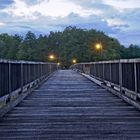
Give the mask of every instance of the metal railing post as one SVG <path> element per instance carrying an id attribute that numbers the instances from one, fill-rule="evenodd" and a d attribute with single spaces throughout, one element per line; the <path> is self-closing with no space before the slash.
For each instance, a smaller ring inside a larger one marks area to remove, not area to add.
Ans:
<path id="1" fill-rule="evenodd" d="M 42 75 L 43 71 L 43 64 L 41 64 L 41 78 L 43 74 Z"/>
<path id="2" fill-rule="evenodd" d="M 8 81 L 9 79 L 8 84 L 9 84 L 8 87 L 8 97 L 6 103 L 9 102 L 10 102 L 11 98 L 12 87 L 11 86 L 11 64 L 12 63 L 8 62 Z"/>
<path id="3" fill-rule="evenodd" d="M 9 65 L 8 63 L 9 67 L 9 69 L 8 73 L 9 79 L 8 77 L 9 81 L 9 94 L 10 94 L 12 90 L 11 87 L 12 89 L 11 84 L 11 63 L 9 61 Z"/>
<path id="4" fill-rule="evenodd" d="M 112 82 L 112 72 L 111 63 L 109 63 L 110 75 L 110 82 Z"/>
<path id="5" fill-rule="evenodd" d="M 23 64 L 21 62 L 21 91 L 23 91 Z"/>
<path id="6" fill-rule="evenodd" d="M 40 70 L 40 79 L 42 75 L 42 73 L 41 75 L 42 71 L 41 64 L 39 64 Z"/>
<path id="7" fill-rule="evenodd" d="M 102 63 L 103 67 L 103 72 L 102 70 L 103 74 L 102 72 L 103 76 L 103 78 L 102 76 L 103 80 L 105 80 L 104 77 L 105 77 L 104 74 L 104 63 Z"/>
<path id="8" fill-rule="evenodd" d="M 122 93 L 122 64 L 120 60 L 119 63 L 119 83 L 120 89 L 120 93 Z"/>
<path id="9" fill-rule="evenodd" d="M 28 64 L 29 68 L 28 67 L 29 77 L 29 82 L 31 82 L 32 81 L 31 76 L 31 69 L 30 65 L 32 64 Z"/>
<path id="10" fill-rule="evenodd" d="M 137 82 L 137 73 L 136 62 L 134 62 L 134 73 L 135 85 L 135 89 L 136 95 L 138 91 Z"/>
<path id="11" fill-rule="evenodd" d="M 51 64 L 49 64 L 49 75 L 51 72 Z"/>

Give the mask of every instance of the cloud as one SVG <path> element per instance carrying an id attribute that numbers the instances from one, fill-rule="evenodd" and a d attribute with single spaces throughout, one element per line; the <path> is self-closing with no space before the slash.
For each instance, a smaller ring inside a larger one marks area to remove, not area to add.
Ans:
<path id="1" fill-rule="evenodd" d="M 111 6 L 118 8 L 120 10 L 125 10 L 127 8 L 140 8 L 140 0 L 104 0 L 104 3 Z"/>
<path id="2" fill-rule="evenodd" d="M 0 26 L 2 26 L 6 25 L 4 22 L 0 22 Z"/>
<path id="3" fill-rule="evenodd" d="M 21 1 L 23 0 L 14 0 L 15 3 L 11 6 L 2 11 L 13 14 L 11 15 L 13 16 L 17 16 L 30 19 L 33 19 L 38 18 L 34 16 L 34 13 L 39 13 L 43 16 L 60 17 L 64 17 L 68 15 L 73 12 L 80 15 L 81 16 L 88 16 L 93 14 L 98 15 L 102 12 L 101 11 L 97 9 L 87 9 L 83 8 L 79 5 L 75 5 L 77 4 L 70 2 L 72 1 L 60 0 L 49 0 L 51 1 L 45 0 L 36 0 L 34 3 L 34 5 L 29 5 L 27 4 L 31 2 L 30 0 L 26 1 L 28 0 Z"/>
<path id="4" fill-rule="evenodd" d="M 1 0 L 0 3 L 0 9 L 2 9 L 14 3 L 14 1 L 12 0 Z"/>
<path id="5" fill-rule="evenodd" d="M 35 5 L 40 3 L 46 0 L 21 0 L 23 1 L 29 5 Z M 48 0 L 47 0 L 48 2 L 50 1 Z"/>
<path id="6" fill-rule="evenodd" d="M 21 33 L 31 30 L 34 32 L 41 33 L 45 34 L 52 30 L 53 31 L 63 30 L 66 27 L 70 25 L 79 27 L 89 29 L 93 28 L 104 32 L 109 35 L 117 37 L 123 43 L 127 42 L 131 42 L 126 39 L 131 37 L 131 38 L 138 43 L 138 35 L 137 31 L 140 31 L 139 20 L 140 22 L 140 1 L 138 0 L 99 0 L 60 0 L 4 0 L 0 2 L 0 21 L 1 25 L 0 32 Z"/>
<path id="7" fill-rule="evenodd" d="M 13 27 L 25 29 L 26 31 L 26 29 L 29 30 L 34 29 L 32 27 L 23 25 L 17 25 L 13 26 Z"/>
<path id="8" fill-rule="evenodd" d="M 51 4 L 47 1 L 43 1 L 40 3 L 35 4 L 37 5 L 28 5 L 25 0 L 23 1 L 19 0 L 15 0 L 15 2 L 12 6 L 7 9 L 5 9 L 5 12 L 10 13 L 14 16 L 16 16 L 28 18 L 33 19 L 35 18 L 34 13 L 38 12 L 39 13 L 42 15 L 49 16 L 57 16 L 57 14 L 61 14 L 60 12 L 58 13 L 58 11 L 55 11 L 56 14 L 55 15 L 53 14 L 54 12 L 53 8 L 57 9 L 56 4 L 55 6 L 53 2 L 51 2 Z M 46 10 L 47 8 L 47 12 Z"/>

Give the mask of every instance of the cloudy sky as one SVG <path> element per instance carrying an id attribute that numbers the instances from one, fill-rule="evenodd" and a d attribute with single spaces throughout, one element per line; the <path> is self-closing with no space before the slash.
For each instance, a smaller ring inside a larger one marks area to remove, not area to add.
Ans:
<path id="1" fill-rule="evenodd" d="M 104 32 L 108 35 L 117 38 L 122 44 L 127 46 L 132 43 L 135 44 L 140 44 L 140 0 L 0 0 L 0 33 L 7 33 L 14 34 L 16 33 L 23 34 L 30 30 L 38 34 L 41 33 L 46 34 L 50 31 L 55 31 L 62 30 L 66 27 L 71 25 L 72 26 L 76 26 L 82 28 L 90 29 L 93 28 Z"/>

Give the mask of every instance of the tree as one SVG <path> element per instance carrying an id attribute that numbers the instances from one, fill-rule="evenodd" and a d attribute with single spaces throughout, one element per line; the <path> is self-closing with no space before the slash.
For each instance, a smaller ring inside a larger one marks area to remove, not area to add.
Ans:
<path id="1" fill-rule="evenodd" d="M 24 38 L 23 37 L 16 34 L 14 36 L 6 34 L 1 34 L 0 37 L 0 58 L 13 59 L 23 60 L 38 61 L 49 61 L 48 56 L 53 53 L 56 57 L 56 58 L 54 62 L 59 62 L 64 65 L 69 67 L 72 63 L 72 59 L 76 59 L 78 63 L 79 62 L 87 62 L 94 61 L 107 60 L 111 60 L 123 58 L 136 58 L 140 57 L 140 48 L 136 45 L 131 44 L 128 49 L 126 48 L 120 44 L 118 40 L 114 38 L 108 36 L 103 33 L 104 32 L 97 31 L 94 29 L 86 30 L 74 27 L 69 26 L 64 29 L 64 31 L 60 32 L 52 32 L 47 36 L 39 35 L 37 38 L 34 33 L 30 31 L 26 34 Z M 102 46 L 102 50 L 96 50 L 95 45 L 95 44 L 100 43 Z"/>

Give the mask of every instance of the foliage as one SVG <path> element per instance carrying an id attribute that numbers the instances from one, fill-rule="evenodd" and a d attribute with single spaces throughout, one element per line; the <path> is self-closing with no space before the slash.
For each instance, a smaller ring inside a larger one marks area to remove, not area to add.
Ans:
<path id="1" fill-rule="evenodd" d="M 47 58 L 50 54 L 54 54 L 56 58 L 53 62 L 61 62 L 61 64 L 68 66 L 72 64 L 72 59 L 76 59 L 78 63 L 79 62 L 99 61 L 100 60 L 110 60 L 124 58 L 136 58 L 140 57 L 140 48 L 136 45 L 132 45 L 132 44 L 127 48 L 126 48 L 119 43 L 116 39 L 109 37 L 102 32 L 94 30 L 94 29 L 89 30 L 79 29 L 75 27 L 69 27 L 65 28 L 65 30 L 61 32 L 50 32 L 49 36 L 43 35 L 39 35 L 37 38 L 36 35 L 30 31 L 26 34 L 25 38 L 22 37 L 18 35 L 14 35 L 2 34 L 0 36 L 0 58 L 9 59 L 27 60 L 36 61 L 51 61 Z M 94 45 L 98 43 L 101 43 L 102 47 L 102 49 L 100 50 L 96 50 Z"/>

